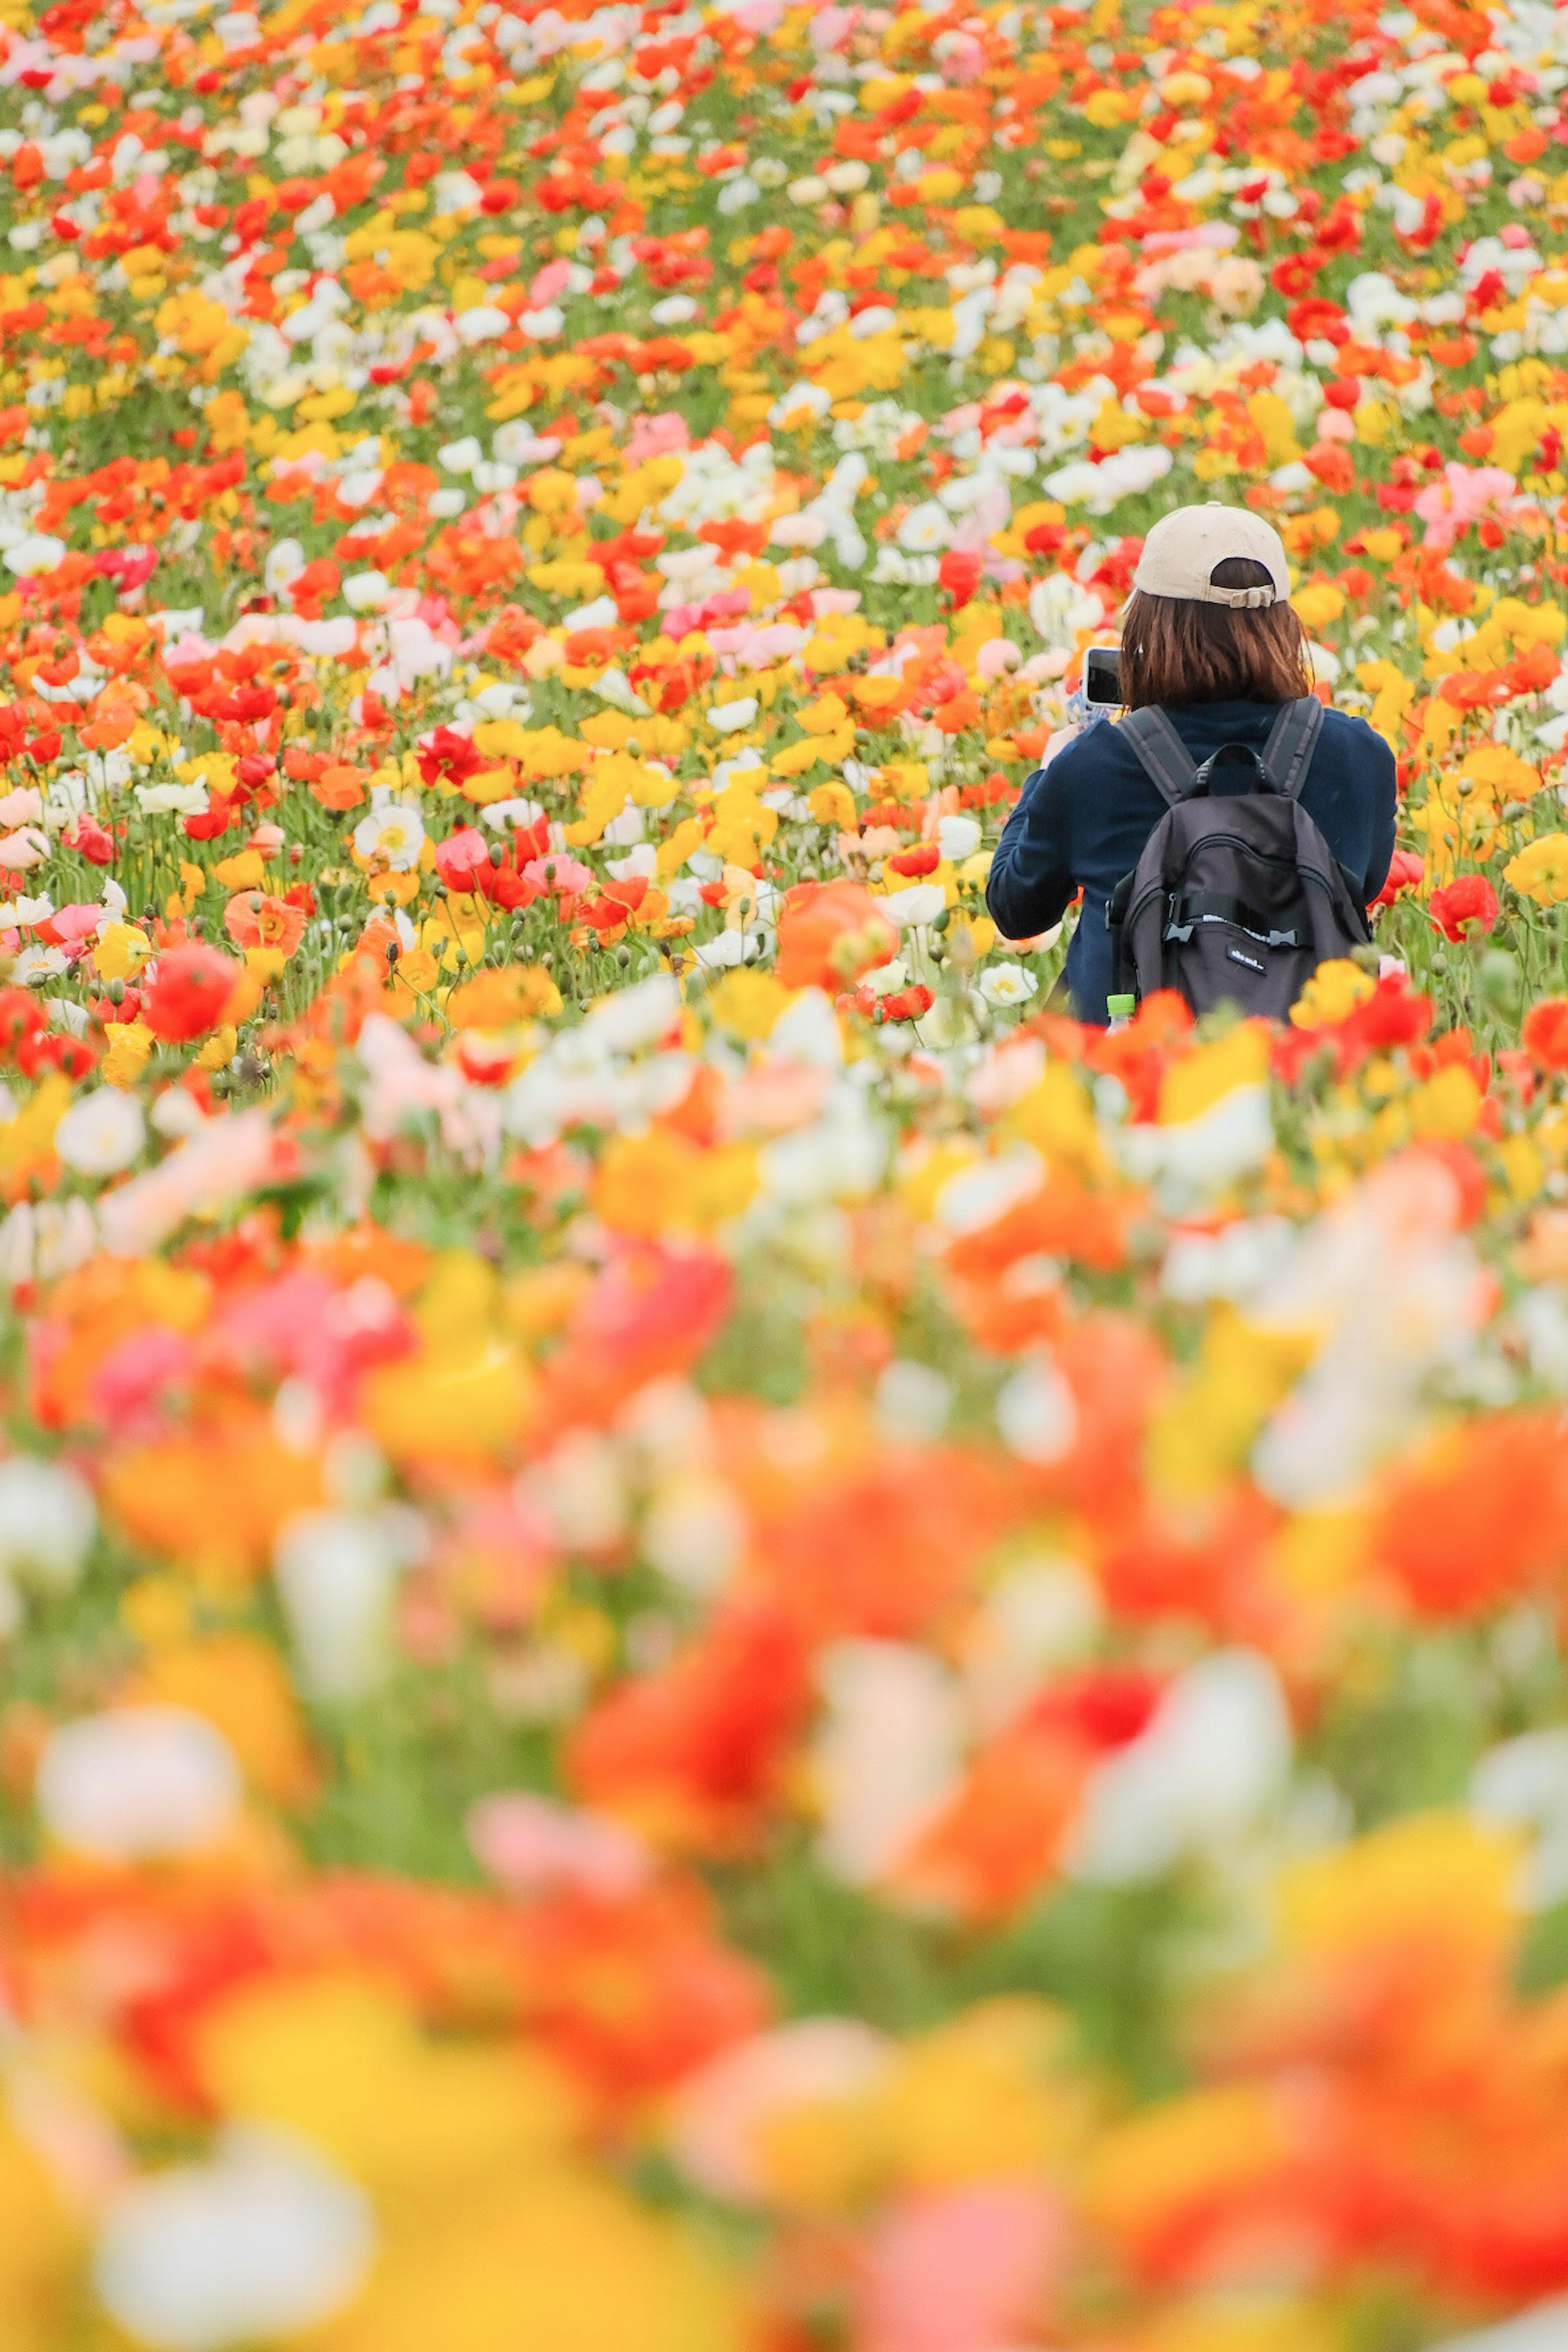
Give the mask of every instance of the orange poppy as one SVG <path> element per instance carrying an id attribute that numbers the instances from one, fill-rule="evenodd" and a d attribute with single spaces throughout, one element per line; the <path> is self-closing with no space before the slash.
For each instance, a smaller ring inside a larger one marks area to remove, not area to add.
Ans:
<path id="1" fill-rule="evenodd" d="M 244 949 L 258 947 L 280 951 L 287 958 L 295 952 L 303 935 L 307 919 L 303 909 L 275 895 L 244 890 L 231 897 L 225 911 L 225 924 L 230 937 Z"/>

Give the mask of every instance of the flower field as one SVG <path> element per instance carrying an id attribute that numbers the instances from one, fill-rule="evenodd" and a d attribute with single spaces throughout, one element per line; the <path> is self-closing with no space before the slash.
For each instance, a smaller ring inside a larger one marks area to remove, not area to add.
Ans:
<path id="1" fill-rule="evenodd" d="M 0 2 L 0 2346 L 31 2352 L 1563 2352 L 1568 2327 L 1568 13 L 1542 5 L 858 5 L 292 0 L 261 12 L 200 0 Z M 1082 725 L 1081 653 L 1113 627 L 1155 516 L 1210 496 L 1256 507 L 1284 534 L 1321 690 L 1398 755 L 1401 839 L 1367 961 L 1323 966 L 1286 1024 L 1205 1021 L 1157 996 L 1114 1034 L 1079 1028 L 1052 998 L 1066 940 L 1001 940 L 984 906 L 987 863 L 1027 774 Z"/>

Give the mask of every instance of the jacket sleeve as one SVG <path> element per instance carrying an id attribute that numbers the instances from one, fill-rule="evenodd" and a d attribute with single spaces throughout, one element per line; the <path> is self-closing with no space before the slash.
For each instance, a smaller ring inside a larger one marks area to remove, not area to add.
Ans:
<path id="1" fill-rule="evenodd" d="M 1005 939 L 1028 939 L 1050 928 L 1062 916 L 1079 886 L 1071 865 L 1068 823 L 1068 795 L 1064 792 L 1060 760 L 1029 776 L 994 856 L 986 884 L 986 906 Z"/>
<path id="2" fill-rule="evenodd" d="M 1384 739 L 1368 728 L 1375 749 L 1375 793 L 1371 830 L 1371 856 L 1364 880 L 1365 903 L 1370 904 L 1381 890 L 1388 876 L 1396 839 L 1397 808 L 1396 764 L 1394 754 Z"/>

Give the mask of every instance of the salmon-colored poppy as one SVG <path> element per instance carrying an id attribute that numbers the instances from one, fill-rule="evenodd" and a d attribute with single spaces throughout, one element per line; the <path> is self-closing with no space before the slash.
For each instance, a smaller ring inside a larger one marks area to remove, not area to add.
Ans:
<path id="1" fill-rule="evenodd" d="M 307 919 L 305 909 L 276 895 L 253 891 L 239 891 L 230 898 L 225 911 L 225 926 L 231 938 L 242 948 L 261 948 L 277 950 L 286 958 L 293 955 L 303 936 Z"/>

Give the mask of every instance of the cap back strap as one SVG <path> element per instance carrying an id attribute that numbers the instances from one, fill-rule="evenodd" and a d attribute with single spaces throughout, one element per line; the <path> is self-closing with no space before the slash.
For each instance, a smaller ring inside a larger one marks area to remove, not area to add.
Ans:
<path id="1" fill-rule="evenodd" d="M 1211 582 L 1205 589 L 1204 600 L 1233 609 L 1256 609 L 1271 606 L 1278 601 L 1278 592 L 1272 584 L 1245 588 L 1227 588 L 1215 585 Z"/>

